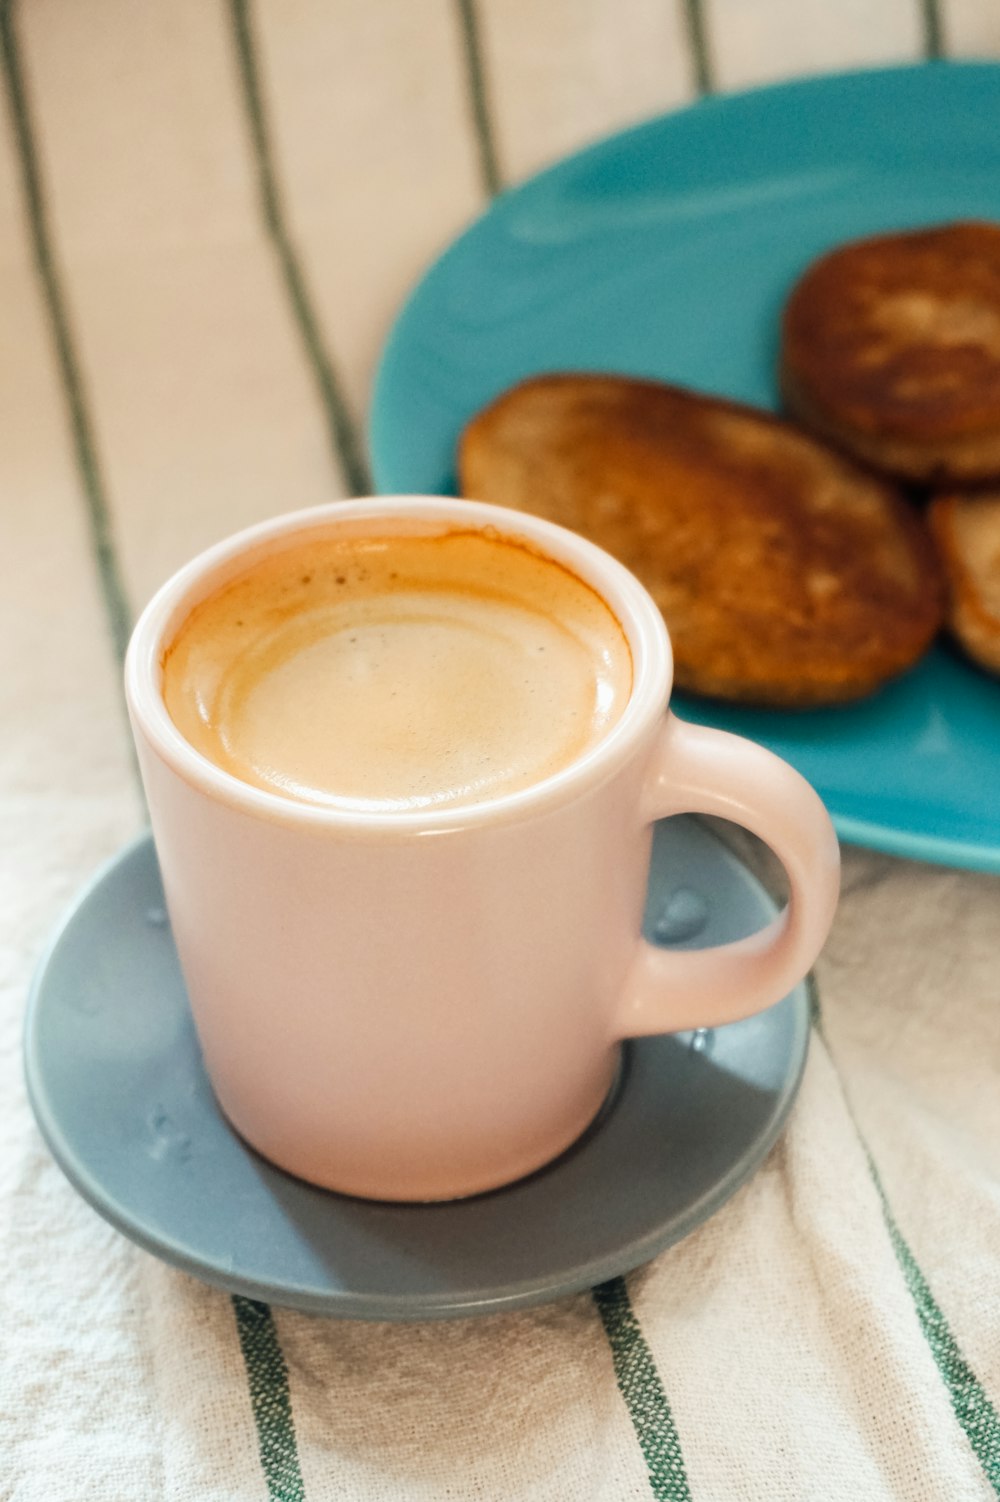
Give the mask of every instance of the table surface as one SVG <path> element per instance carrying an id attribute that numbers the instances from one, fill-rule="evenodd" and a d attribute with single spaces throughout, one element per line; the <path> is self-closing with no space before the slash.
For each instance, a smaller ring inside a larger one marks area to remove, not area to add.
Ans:
<path id="1" fill-rule="evenodd" d="M 370 1498 L 693 1499 L 982 1499 L 1000 1495 L 1000 1279 L 999 878 L 845 849 L 844 899 L 817 974 L 821 1013 L 791 1127 L 756 1176 L 708 1224 L 634 1275 L 540 1309 L 477 1320 L 403 1326 L 318 1320 L 212 1290 L 130 1245 L 78 1199 L 45 1150 L 27 1104 L 19 1059 L 24 996 L 47 935 L 82 882 L 144 823 L 119 686 L 129 621 L 168 573 L 212 540 L 270 514 L 368 489 L 364 426 L 373 370 L 389 323 L 420 269 L 503 187 L 588 140 L 696 96 L 801 73 L 954 55 L 1000 55 L 996 9 L 976 0 L 755 0 L 545 0 L 228 1 L 94 0 L 87 7 L 23 0 L 0 5 L 0 392 L 3 902 L 0 906 L 0 1495 L 20 1502 Z"/>

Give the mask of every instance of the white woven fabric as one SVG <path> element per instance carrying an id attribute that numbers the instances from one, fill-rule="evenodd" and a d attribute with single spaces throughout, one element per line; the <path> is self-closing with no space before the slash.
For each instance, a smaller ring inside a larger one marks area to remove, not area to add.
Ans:
<path id="1" fill-rule="evenodd" d="M 5 16 L 5 97 L 0 119 L 0 725 L 0 1502 L 253 1502 L 257 1499 L 556 1499 L 692 1498 L 718 1502 L 971 1502 L 1000 1494 L 1000 981 L 1000 880 L 847 851 L 844 901 L 818 975 L 824 1017 L 789 1131 L 756 1178 L 702 1229 L 598 1302 L 586 1294 L 530 1313 L 436 1326 L 348 1325 L 246 1307 L 163 1266 L 113 1233 L 71 1190 L 41 1144 L 21 1083 L 20 1031 L 26 987 L 48 933 L 76 887 L 141 824 L 91 523 L 24 192 L 25 115 L 10 107 L 22 81 L 52 247 L 128 603 L 133 612 L 172 569 L 209 541 L 267 514 L 345 494 L 349 487 L 261 219 L 238 39 L 242 6 L 186 0 L 24 0 Z M 494 128 L 492 168 L 474 131 L 462 6 L 441 0 L 260 0 L 249 13 L 290 228 L 354 423 L 361 422 L 379 343 L 406 288 L 431 256 L 483 205 L 485 173 L 508 179 L 636 115 L 683 102 L 698 75 L 681 2 L 479 0 L 477 12 Z M 792 70 L 914 56 L 922 43 L 918 5 L 886 5 L 859 41 L 869 11 L 857 4 L 811 6 L 823 24 L 794 36 L 788 0 L 704 6 L 705 35 L 726 87 Z M 941 9 L 943 39 L 982 50 L 1000 43 L 968 0 Z"/>

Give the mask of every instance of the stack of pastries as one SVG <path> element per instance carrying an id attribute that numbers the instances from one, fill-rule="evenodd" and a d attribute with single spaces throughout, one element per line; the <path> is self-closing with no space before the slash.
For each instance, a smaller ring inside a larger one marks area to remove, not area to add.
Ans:
<path id="1" fill-rule="evenodd" d="M 739 702 L 787 708 L 840 703 L 868 695 L 918 661 L 945 622 L 970 658 L 1000 674 L 1000 225 L 963 223 L 872 238 L 841 246 L 812 264 L 791 291 L 782 317 L 780 385 L 787 418 L 663 383 L 602 374 L 539 374 L 504 393 L 466 426 L 459 447 L 461 493 L 542 514 L 588 536 L 621 559 L 642 579 L 663 610 L 674 643 L 676 682 L 688 691 Z"/>

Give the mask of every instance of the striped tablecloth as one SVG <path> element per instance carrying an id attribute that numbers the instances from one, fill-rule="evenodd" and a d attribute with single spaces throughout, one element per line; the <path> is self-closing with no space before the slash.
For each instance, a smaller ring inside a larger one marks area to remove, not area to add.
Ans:
<path id="1" fill-rule="evenodd" d="M 0 455 L 2 712 L 0 982 L 0 1498 L 26 1502 L 243 1502 L 248 1499 L 730 1499 L 954 1502 L 1000 1495 L 1000 999 L 997 975 L 999 880 L 847 851 L 843 907 L 818 973 L 823 1016 L 790 1130 L 760 1173 L 709 1224 L 636 1275 L 534 1312 L 445 1325 L 363 1326 L 309 1319 L 217 1293 L 134 1249 L 78 1200 L 44 1150 L 26 1104 L 19 1053 L 25 987 L 45 936 L 80 882 L 142 823 L 117 680 L 129 620 L 161 579 L 209 540 L 271 513 L 368 488 L 362 426 L 374 360 L 391 316 L 420 267 L 503 185 L 595 135 L 710 91 L 795 73 L 936 55 L 1000 53 L 1000 3 L 990 0 L 419 0 L 0 0 Z"/>

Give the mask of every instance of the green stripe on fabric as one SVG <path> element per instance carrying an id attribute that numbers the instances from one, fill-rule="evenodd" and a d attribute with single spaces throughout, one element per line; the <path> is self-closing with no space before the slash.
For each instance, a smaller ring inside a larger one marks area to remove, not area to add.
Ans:
<path id="1" fill-rule="evenodd" d="M 75 459 L 87 507 L 91 540 L 115 653 L 119 662 L 123 661 L 130 631 L 130 613 L 115 554 L 110 518 L 79 360 L 75 352 L 69 315 L 54 252 L 16 25 L 14 0 L 0 0 L 0 49 L 12 128 L 17 148 L 23 194 L 36 274 L 39 281 L 60 376 Z"/>
<path id="2" fill-rule="evenodd" d="M 925 57 L 930 60 L 940 59 L 944 55 L 943 30 L 938 0 L 920 0 L 923 32 L 923 49 Z"/>
<path id="3" fill-rule="evenodd" d="M 342 393 L 322 335 L 307 283 L 289 234 L 272 149 L 251 16 L 250 0 L 230 0 L 229 7 L 245 107 L 253 149 L 261 212 L 267 235 L 271 242 L 323 404 L 331 447 L 353 494 L 370 494 L 373 485 L 357 431 Z"/>
<path id="4" fill-rule="evenodd" d="M 678 1434 L 662 1382 L 630 1301 L 624 1277 L 616 1277 L 594 1288 L 593 1295 L 611 1350 L 617 1382 L 647 1466 L 652 1494 L 657 1502 L 692 1502 Z"/>
<path id="5" fill-rule="evenodd" d="M 695 86 L 700 94 L 713 93 L 714 85 L 707 35 L 707 29 L 701 0 L 683 0 L 683 14 L 688 43 L 690 49 Z"/>
<path id="6" fill-rule="evenodd" d="M 920 1326 L 948 1393 L 953 1411 L 994 1493 L 1000 1498 L 1000 1415 L 963 1354 L 957 1340 L 896 1220 L 874 1159 L 855 1114 L 824 1030 L 818 990 L 813 986 L 811 995 L 813 1024 L 823 1041 L 840 1084 L 845 1104 L 866 1159 L 871 1177 L 879 1199 L 888 1235 L 905 1283 L 913 1301 Z"/>
<path id="7" fill-rule="evenodd" d="M 256 1424 L 261 1462 L 271 1502 L 304 1502 L 305 1492 L 300 1466 L 291 1407 L 287 1370 L 270 1308 L 265 1303 L 235 1295 L 232 1301 L 240 1343 L 247 1373 L 251 1402 Z"/>
<path id="8" fill-rule="evenodd" d="M 494 197 L 503 188 L 496 149 L 486 79 L 486 74 L 475 0 L 457 0 L 461 32 L 465 58 L 468 93 L 478 152 L 481 183 L 487 196 Z"/>
<path id="9" fill-rule="evenodd" d="M 964 1356 L 908 1244 L 899 1229 L 873 1159 L 862 1139 L 872 1178 L 878 1194 L 891 1243 L 908 1289 L 914 1302 L 921 1327 L 948 1392 L 953 1410 L 995 1494 L 1000 1498 L 1000 1416 Z"/>

